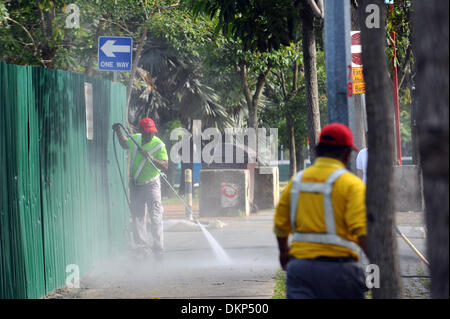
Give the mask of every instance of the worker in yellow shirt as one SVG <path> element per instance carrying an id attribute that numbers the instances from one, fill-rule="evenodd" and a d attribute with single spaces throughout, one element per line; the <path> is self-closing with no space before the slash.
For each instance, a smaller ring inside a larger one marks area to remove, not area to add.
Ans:
<path id="1" fill-rule="evenodd" d="M 300 172 L 289 182 L 280 199 L 274 218 L 274 232 L 277 238 L 280 252 L 280 262 L 283 269 L 287 271 L 287 298 L 318 298 L 322 299 L 341 298 L 363 298 L 366 291 L 364 270 L 358 265 L 360 247 L 367 253 L 366 234 L 365 184 L 359 178 L 344 168 L 349 161 L 352 149 L 357 150 L 353 143 L 353 134 L 347 126 L 334 122 L 324 127 L 320 135 L 319 142 L 316 147 L 317 158 L 312 166 Z M 292 232 L 292 242 L 289 248 L 288 237 Z"/>

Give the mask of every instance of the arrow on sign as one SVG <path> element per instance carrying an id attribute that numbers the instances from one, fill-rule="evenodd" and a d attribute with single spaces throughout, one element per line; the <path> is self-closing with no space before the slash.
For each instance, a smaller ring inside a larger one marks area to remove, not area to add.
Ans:
<path id="1" fill-rule="evenodd" d="M 116 53 L 129 53 L 131 48 L 131 47 L 126 45 L 124 46 L 118 45 L 114 45 L 116 41 L 117 40 L 107 40 L 103 45 L 101 48 L 101 49 L 107 57 L 115 57 L 114 51 Z"/>

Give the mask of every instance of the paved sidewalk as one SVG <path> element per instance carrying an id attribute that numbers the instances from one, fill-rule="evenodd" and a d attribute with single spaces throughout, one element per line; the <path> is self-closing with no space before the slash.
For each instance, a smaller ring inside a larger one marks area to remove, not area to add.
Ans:
<path id="1" fill-rule="evenodd" d="M 276 241 L 272 232 L 273 211 L 266 211 L 247 217 L 238 217 L 218 218 L 227 225 L 222 229 L 211 229 L 211 234 L 223 247 L 233 261 L 230 265 L 220 264 L 202 232 L 200 231 L 165 232 L 166 254 L 163 261 L 159 262 L 151 257 L 145 261 L 137 260 L 128 252 L 98 267 L 81 281 L 82 285 L 81 289 L 61 290 L 49 296 L 51 298 L 272 298 L 275 272 L 279 269 Z M 398 236 L 398 251 L 405 298 L 429 298 L 429 276 L 428 268 L 402 239 Z M 426 234 L 424 230 L 423 214 L 415 212 L 396 213 L 396 223 L 400 229 L 426 257 Z M 185 212 L 169 209 L 165 214 L 165 220 L 182 219 Z M 203 223 L 213 222 L 215 219 L 202 218 Z"/>
<path id="2" fill-rule="evenodd" d="M 426 238 L 426 232 L 425 221 L 423 212 L 397 212 L 395 220 L 397 225 L 402 233 L 404 233 L 407 237 L 420 238 Z"/>
<path id="3" fill-rule="evenodd" d="M 213 237 L 221 244 L 232 260 L 230 265 L 220 264 L 202 232 L 165 232 L 166 250 L 164 260 L 159 262 L 151 257 L 145 261 L 138 261 L 129 254 L 122 255 L 111 261 L 97 267 L 95 271 L 81 281 L 81 289 L 62 290 L 48 297 L 55 298 L 272 298 L 274 283 L 274 277 L 279 266 L 275 238 L 272 232 L 273 212 L 265 212 L 243 218 L 226 218 L 222 220 L 228 225 L 221 229 L 210 230 Z"/>
<path id="4" fill-rule="evenodd" d="M 400 266 L 400 272 L 402 277 L 403 287 L 403 297 L 409 299 L 426 299 L 430 297 L 430 284 L 429 271 L 428 267 L 413 251 L 400 236 L 397 236 L 398 249 Z M 395 220 L 400 231 L 405 234 L 415 247 L 426 257 L 426 227 L 423 212 L 397 212 Z"/>

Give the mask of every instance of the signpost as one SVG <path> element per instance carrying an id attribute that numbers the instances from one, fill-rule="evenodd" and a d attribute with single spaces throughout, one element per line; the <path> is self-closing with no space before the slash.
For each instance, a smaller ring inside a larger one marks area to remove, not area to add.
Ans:
<path id="1" fill-rule="evenodd" d="M 130 71 L 132 68 L 132 48 L 133 46 L 131 37 L 116 37 L 100 36 L 98 39 L 98 67 L 100 71 Z"/>

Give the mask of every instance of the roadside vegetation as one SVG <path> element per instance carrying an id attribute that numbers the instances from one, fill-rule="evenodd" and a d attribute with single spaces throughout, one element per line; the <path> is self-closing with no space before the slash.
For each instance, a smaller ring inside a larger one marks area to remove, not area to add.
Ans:
<path id="1" fill-rule="evenodd" d="M 275 284 L 272 299 L 286 299 L 286 274 L 282 269 L 278 270 L 275 276 Z"/>

